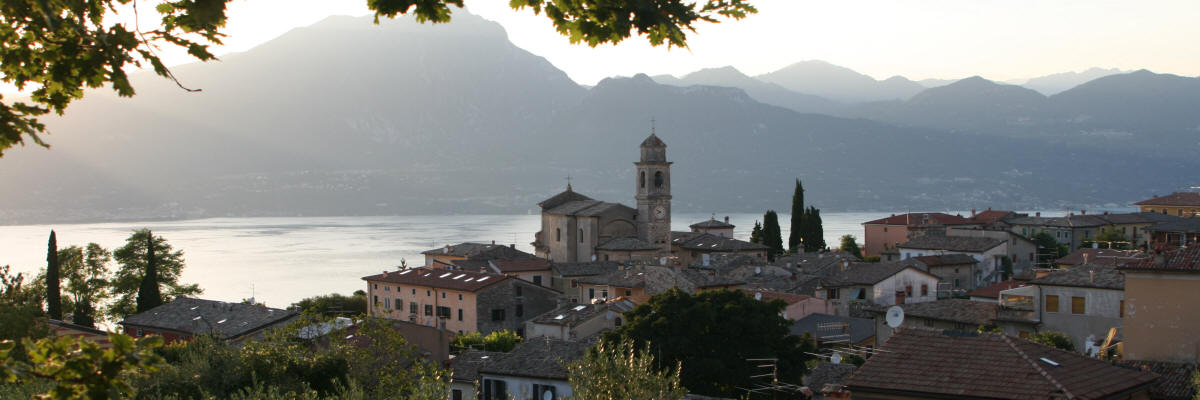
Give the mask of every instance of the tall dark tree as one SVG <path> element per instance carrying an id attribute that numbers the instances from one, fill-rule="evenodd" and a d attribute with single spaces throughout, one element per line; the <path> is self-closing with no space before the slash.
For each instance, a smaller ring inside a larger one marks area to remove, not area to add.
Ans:
<path id="1" fill-rule="evenodd" d="M 804 240 L 803 223 L 803 219 L 805 214 L 804 201 L 804 190 L 800 180 L 796 179 L 792 203 L 790 222 L 790 231 L 788 243 L 788 248 L 790 252 L 800 252 L 800 246 Z"/>
<path id="2" fill-rule="evenodd" d="M 763 240 L 762 235 L 763 231 L 761 223 L 758 221 L 756 221 L 751 233 L 750 242 L 762 244 Z"/>
<path id="3" fill-rule="evenodd" d="M 764 216 L 764 220 L 762 237 L 764 245 L 768 246 L 768 258 L 773 261 L 776 256 L 782 254 L 784 250 L 783 246 L 781 230 L 778 220 L 777 213 L 773 210 L 768 210 Z"/>
<path id="4" fill-rule="evenodd" d="M 127 238 L 126 244 L 112 252 L 112 258 L 120 265 L 108 283 L 109 293 L 114 299 L 105 308 L 104 317 L 108 319 L 119 320 L 137 313 L 139 298 L 144 279 L 148 259 L 154 259 L 154 271 L 157 276 L 158 287 L 162 304 L 181 296 L 195 296 L 203 291 L 195 284 L 181 284 L 179 280 L 185 265 L 182 251 L 176 250 L 161 236 L 152 235 L 146 228 L 134 232 Z"/>
<path id="5" fill-rule="evenodd" d="M 46 308 L 49 318 L 58 320 L 62 320 L 62 307 L 60 286 L 61 278 L 55 232 L 52 230 L 49 237 L 47 253 L 46 288 Z"/>
<path id="6" fill-rule="evenodd" d="M 856 242 L 856 238 L 852 235 L 847 234 L 841 237 L 841 242 L 839 247 L 839 251 L 848 252 L 861 259 L 863 258 L 860 248 Z"/>
<path id="7" fill-rule="evenodd" d="M 159 287 L 157 265 L 157 260 L 155 257 L 154 245 L 152 232 L 147 231 L 146 253 L 145 266 L 140 286 L 138 291 L 136 312 L 141 313 L 149 310 L 162 304 L 163 300 Z"/>
<path id="8" fill-rule="evenodd" d="M 810 206 L 805 213 L 804 223 L 805 227 L 804 229 L 805 235 L 804 248 L 806 252 L 810 252 L 819 251 L 825 249 L 827 245 L 824 239 L 822 222 L 819 209 Z"/>

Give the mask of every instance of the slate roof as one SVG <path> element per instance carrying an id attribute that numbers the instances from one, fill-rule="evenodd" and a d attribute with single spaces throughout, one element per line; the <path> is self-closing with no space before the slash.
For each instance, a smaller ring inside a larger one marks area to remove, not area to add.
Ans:
<path id="1" fill-rule="evenodd" d="M 627 206 L 621 204 L 588 199 L 590 200 L 580 200 L 565 202 L 553 208 L 544 210 L 547 214 L 578 216 L 597 216 L 615 209 L 621 211 L 632 214 L 637 211 Z"/>
<path id="2" fill-rule="evenodd" d="M 1168 252 L 1162 255 L 1163 261 L 1162 263 L 1157 262 L 1153 256 L 1149 258 L 1126 264 L 1118 267 L 1118 269 L 1129 271 L 1150 271 L 1169 272 L 1200 273 L 1200 246 L 1194 245 L 1190 247 Z"/>
<path id="3" fill-rule="evenodd" d="M 633 301 L 622 299 L 615 299 L 604 303 L 594 304 L 565 304 L 538 316 L 532 320 L 533 323 L 547 325 L 572 326 L 580 322 L 588 320 L 609 310 L 613 311 L 619 314 L 632 310 L 636 305 Z"/>
<path id="4" fill-rule="evenodd" d="M 912 213 L 896 215 L 866 222 L 862 225 L 902 225 L 909 226 L 932 225 L 956 225 L 973 224 L 965 218 L 959 216 L 933 212 L 934 213 Z"/>
<path id="5" fill-rule="evenodd" d="M 1144 230 L 1158 232 L 1178 232 L 1195 233 L 1200 232 L 1200 217 L 1195 218 L 1184 218 L 1177 220 L 1163 223 L 1146 227 Z"/>
<path id="6" fill-rule="evenodd" d="M 825 253 L 798 253 L 776 258 L 774 265 L 787 266 L 794 267 L 807 274 L 826 276 L 833 274 L 832 269 L 840 266 L 842 260 L 860 261 L 857 257 L 847 254 L 835 252 Z"/>
<path id="7" fill-rule="evenodd" d="M 129 317 L 119 323 L 120 325 L 162 329 L 194 335 L 212 333 L 227 341 L 291 319 L 300 314 L 296 311 L 269 308 L 264 306 L 216 301 L 194 298 L 180 297 L 170 302 Z"/>
<path id="8" fill-rule="evenodd" d="M 381 274 L 366 276 L 361 279 L 370 282 L 382 282 L 412 285 L 471 292 L 475 292 L 511 278 L 502 274 L 483 273 L 471 271 L 445 270 L 430 269 L 425 267 L 419 267 L 400 271 L 389 271 Z"/>
<path id="9" fill-rule="evenodd" d="M 966 299 L 951 298 L 929 302 L 911 303 L 898 305 L 904 312 L 906 318 L 912 317 L 926 319 L 965 324 L 969 326 L 984 326 L 991 325 L 996 316 L 998 304 L 974 301 Z M 875 313 L 884 314 L 889 307 L 871 307 L 867 310 Z"/>
<path id="10" fill-rule="evenodd" d="M 1138 212 L 1134 213 L 1125 213 L 1103 214 L 1100 216 L 1113 224 L 1124 224 L 1151 223 L 1168 222 L 1178 220 L 1183 218 L 1177 216 L 1152 212 Z"/>
<path id="11" fill-rule="evenodd" d="M 480 367 L 490 362 L 495 358 L 507 354 L 502 352 L 492 352 L 476 350 L 468 350 L 450 360 L 451 380 L 453 381 L 470 383 L 479 380 L 479 376 L 478 371 Z"/>
<path id="12" fill-rule="evenodd" d="M 752 289 L 742 288 L 741 291 L 752 297 L 759 296 L 759 300 L 764 301 L 769 301 L 777 299 L 781 300 L 790 305 L 812 298 L 812 296 L 780 292 L 762 289 L 763 288 Z"/>
<path id="13" fill-rule="evenodd" d="M 565 277 L 590 276 L 601 275 L 615 271 L 620 267 L 621 263 L 614 261 L 595 261 L 593 262 L 552 262 L 549 267 L 559 275 Z"/>
<path id="14" fill-rule="evenodd" d="M 536 256 L 516 249 L 507 245 L 499 244 L 488 244 L 466 242 L 458 244 L 423 251 L 422 254 L 427 255 L 446 255 L 458 257 L 464 257 L 474 260 L 511 259 L 536 258 Z"/>
<path id="15" fill-rule="evenodd" d="M 659 250 L 660 247 L 638 238 L 634 237 L 622 237 L 618 238 L 614 238 L 596 246 L 596 250 L 619 251 L 642 251 Z"/>
<path id="16" fill-rule="evenodd" d="M 806 274 L 795 274 L 790 277 L 782 277 L 763 274 L 759 276 L 753 276 L 742 278 L 745 282 L 744 288 L 757 289 L 762 289 L 780 292 L 799 294 L 814 296 L 818 286 L 825 287 L 831 287 L 841 283 L 832 278 Z"/>
<path id="17" fill-rule="evenodd" d="M 769 248 L 764 245 L 716 235 L 710 233 L 700 232 L 672 232 L 672 244 L 685 249 L 701 251 L 730 252 L 760 250 L 765 250 Z"/>
<path id="18" fill-rule="evenodd" d="M 977 264 L 978 260 L 969 255 L 963 254 L 945 254 L 939 255 L 913 257 L 912 259 L 919 261 L 924 264 L 931 267 L 940 266 L 947 266 L 971 264 Z"/>
<path id="19" fill-rule="evenodd" d="M 916 261 L 910 259 L 894 262 L 866 263 L 852 263 L 845 271 L 835 270 L 831 276 L 842 282 L 841 286 L 864 285 L 873 285 L 899 273 L 906 269 L 912 268 L 925 274 L 933 275 L 921 269 Z"/>
<path id="20" fill-rule="evenodd" d="M 696 223 L 689 226 L 690 228 L 709 229 L 730 229 L 735 228 L 735 225 L 725 222 L 714 219 Z"/>
<path id="21" fill-rule="evenodd" d="M 971 291 L 967 296 L 974 297 L 981 297 L 993 299 L 999 299 L 1001 291 L 1026 286 L 1026 282 L 1015 280 L 1008 280 Z"/>
<path id="22" fill-rule="evenodd" d="M 1082 265 L 1070 268 L 1058 270 L 1040 278 L 1035 279 L 1029 282 L 1030 285 L 1043 285 L 1120 290 L 1124 290 L 1124 274 L 1118 271 L 1113 265 Z"/>
<path id="23" fill-rule="evenodd" d="M 1087 254 L 1087 264 L 1104 265 L 1116 265 L 1136 261 L 1142 258 L 1148 257 L 1147 253 L 1129 250 L 1100 249 L 1090 248 L 1081 248 L 1063 257 L 1055 260 L 1055 264 L 1076 265 L 1085 264 L 1084 255 Z"/>
<path id="24" fill-rule="evenodd" d="M 907 242 L 896 246 L 897 248 L 937 250 L 979 253 L 984 252 L 1005 243 L 1003 240 L 984 237 L 971 237 L 935 235 L 928 234 L 913 238 Z"/>
<path id="25" fill-rule="evenodd" d="M 828 362 L 822 362 L 805 374 L 803 378 L 804 384 L 815 392 L 822 392 L 827 385 L 840 386 L 858 368 L 853 364 L 836 364 Z"/>
<path id="26" fill-rule="evenodd" d="M 508 273 L 538 271 L 549 271 L 549 261 L 541 258 L 528 258 L 524 259 L 506 260 L 500 259 L 487 261 L 500 273 Z"/>
<path id="27" fill-rule="evenodd" d="M 578 341 L 566 341 L 548 338 L 533 338 L 519 344 L 511 352 L 493 357 L 491 362 L 486 363 L 479 367 L 478 372 L 484 374 L 558 380 L 565 381 L 569 378 L 565 364 L 581 359 L 589 348 L 595 343 L 595 335 L 590 338 Z"/>
<path id="28" fill-rule="evenodd" d="M 651 133 L 651 135 L 646 138 L 641 144 L 640 147 L 666 147 L 666 144 L 659 138 L 655 134 Z"/>
<path id="29" fill-rule="evenodd" d="M 577 279 L 578 283 L 582 284 L 603 285 L 624 288 L 643 288 L 647 294 L 657 294 L 676 287 L 686 292 L 693 293 L 698 289 L 709 287 L 736 286 L 744 284 L 742 281 L 691 270 L 679 271 L 669 267 L 646 265 L 612 272 L 604 275 L 585 277 Z"/>
<path id="30" fill-rule="evenodd" d="M 844 337 L 831 337 L 835 335 L 849 334 L 851 343 L 859 343 L 875 336 L 875 327 L 873 319 L 831 315 L 820 313 L 814 313 L 794 322 L 790 329 L 791 334 L 801 336 L 806 333 L 817 339 L 828 338 L 824 340 L 839 339 L 844 339 Z M 821 328 L 822 324 L 829 324 L 832 323 L 848 323 L 849 332 L 844 332 Z"/>
<path id="31" fill-rule="evenodd" d="M 1198 368 L 1196 364 L 1150 361 L 1123 360 L 1119 363 L 1156 373 L 1161 377 L 1150 390 L 1150 398 L 1160 400 L 1195 400 L 1199 390 L 1193 378 Z"/>
<path id="32" fill-rule="evenodd" d="M 567 189 L 564 191 L 549 198 L 537 204 L 543 211 L 557 207 L 562 204 L 573 201 L 592 200 L 591 198 L 582 194 L 573 191 L 570 185 L 568 184 Z"/>
<path id="33" fill-rule="evenodd" d="M 1143 206 L 1200 206 L 1200 192 L 1176 192 L 1169 195 L 1149 199 L 1133 203 L 1134 205 Z"/>
<path id="34" fill-rule="evenodd" d="M 1151 385 L 1157 378 L 1156 374 L 1129 368 L 1044 345 L 999 334 L 958 333 L 900 327 L 872 357 L 844 382 L 850 391 L 856 393 L 895 393 L 918 397 L 992 398 L 999 399 L 1038 399 L 1061 398 L 1092 399 L 1104 398 Z"/>

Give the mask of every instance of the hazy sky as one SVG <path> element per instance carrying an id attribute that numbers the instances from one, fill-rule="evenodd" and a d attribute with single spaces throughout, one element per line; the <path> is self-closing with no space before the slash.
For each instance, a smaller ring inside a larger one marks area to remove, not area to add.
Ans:
<path id="1" fill-rule="evenodd" d="M 503 24 L 515 44 L 547 59 L 580 83 L 593 84 L 604 77 L 639 73 L 681 75 L 702 68 L 732 65 L 750 75 L 766 73 L 801 60 L 824 60 L 882 79 L 899 74 L 913 79 L 952 78 L 979 75 L 995 80 L 1010 80 L 1097 67 L 1129 69 L 1146 68 L 1156 72 L 1195 76 L 1200 75 L 1200 4 L 1197 0 L 1143 1 L 1075 0 L 823 0 L 750 0 L 761 12 L 744 20 L 702 25 L 689 39 L 690 49 L 651 48 L 644 40 L 632 39 L 619 45 L 594 48 L 570 44 L 555 32 L 546 17 L 511 10 L 505 0 L 467 1 L 470 11 Z M 365 0 L 236 0 L 231 3 L 227 45 L 218 52 L 245 51 L 295 27 L 310 25 L 330 15 L 366 15 Z M 168 61 L 179 63 L 185 59 L 172 57 Z"/>

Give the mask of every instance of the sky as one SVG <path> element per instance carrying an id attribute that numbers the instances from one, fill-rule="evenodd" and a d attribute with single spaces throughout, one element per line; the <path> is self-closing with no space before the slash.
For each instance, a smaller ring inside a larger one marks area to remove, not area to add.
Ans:
<path id="1" fill-rule="evenodd" d="M 1096 67 L 1130 70 L 1145 68 L 1155 72 L 1194 76 L 1200 73 L 1200 26 L 1194 20 L 1200 13 L 1200 0 L 1113 1 L 1109 0 L 822 0 L 749 0 L 760 12 L 740 21 L 728 20 L 718 24 L 700 23 L 690 36 L 688 49 L 649 46 L 644 39 L 632 38 L 615 46 L 590 47 L 570 44 L 566 38 L 556 33 L 547 17 L 533 15 L 530 10 L 513 11 L 505 0 L 467 0 L 468 10 L 503 25 L 516 45 L 547 59 L 579 83 L 591 85 L 608 76 L 629 76 L 637 73 L 682 75 L 703 68 L 731 65 L 749 75 L 763 74 L 803 60 L 821 60 L 847 67 L 881 80 L 898 74 L 916 80 L 928 78 L 953 79 L 976 75 L 1001 82 Z M 234 0 L 230 5 L 226 44 L 214 50 L 218 54 L 248 50 L 296 27 L 308 26 L 330 15 L 369 15 L 365 0 Z M 167 53 L 168 65 L 188 62 L 180 53 Z"/>

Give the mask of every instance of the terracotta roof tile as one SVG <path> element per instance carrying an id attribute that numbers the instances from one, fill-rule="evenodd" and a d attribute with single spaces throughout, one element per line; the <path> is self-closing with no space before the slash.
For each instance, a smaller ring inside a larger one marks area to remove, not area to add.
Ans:
<path id="1" fill-rule="evenodd" d="M 1143 206 L 1200 206 L 1200 192 L 1176 192 L 1169 195 L 1154 198 L 1133 203 L 1134 205 Z"/>
<path id="2" fill-rule="evenodd" d="M 974 223 L 960 216 L 952 215 L 941 213 L 910 213 L 906 214 L 901 214 L 866 222 L 862 225 L 899 225 L 910 226 L 933 225 L 961 225 Z"/>
<path id="3" fill-rule="evenodd" d="M 502 273 L 526 272 L 535 271 L 550 271 L 550 261 L 540 258 L 528 258 L 526 259 L 502 260 L 503 259 L 490 260 L 489 263 Z"/>
<path id="4" fill-rule="evenodd" d="M 974 297 L 981 297 L 995 299 L 999 299 L 1001 291 L 1022 287 L 1028 285 L 1024 282 L 1015 280 L 1008 280 L 971 291 L 967 296 Z"/>
<path id="5" fill-rule="evenodd" d="M 897 245 L 897 248 L 955 251 L 978 253 L 984 252 L 1005 243 L 1003 240 L 984 237 L 974 237 L 948 236 L 932 234 L 926 234 L 912 239 L 907 242 Z"/>
<path id="6" fill-rule="evenodd" d="M 506 275 L 453 270 L 439 270 L 420 267 L 399 271 L 391 271 L 380 274 L 363 277 L 362 279 L 369 282 L 382 282 L 430 287 L 444 289 L 474 292 L 511 278 Z"/>
<path id="7" fill-rule="evenodd" d="M 1124 290 L 1124 275 L 1113 266 L 1095 265 L 1082 265 L 1071 268 L 1058 270 L 1040 278 L 1035 279 L 1029 282 L 1030 285 L 1039 285 L 1105 289 Z"/>
<path id="8" fill-rule="evenodd" d="M 1153 256 L 1149 258 L 1119 266 L 1118 269 L 1130 271 L 1154 271 L 1171 272 L 1200 273 L 1200 246 L 1192 246 L 1167 253 L 1162 255 L 1162 263 L 1157 262 Z"/>
<path id="9" fill-rule="evenodd" d="M 1123 264 L 1136 261 L 1142 258 L 1148 257 L 1147 253 L 1130 250 L 1098 249 L 1091 248 L 1082 248 L 1054 261 L 1058 264 L 1073 265 L 1091 264 L 1100 265 L 1112 265 Z"/>

